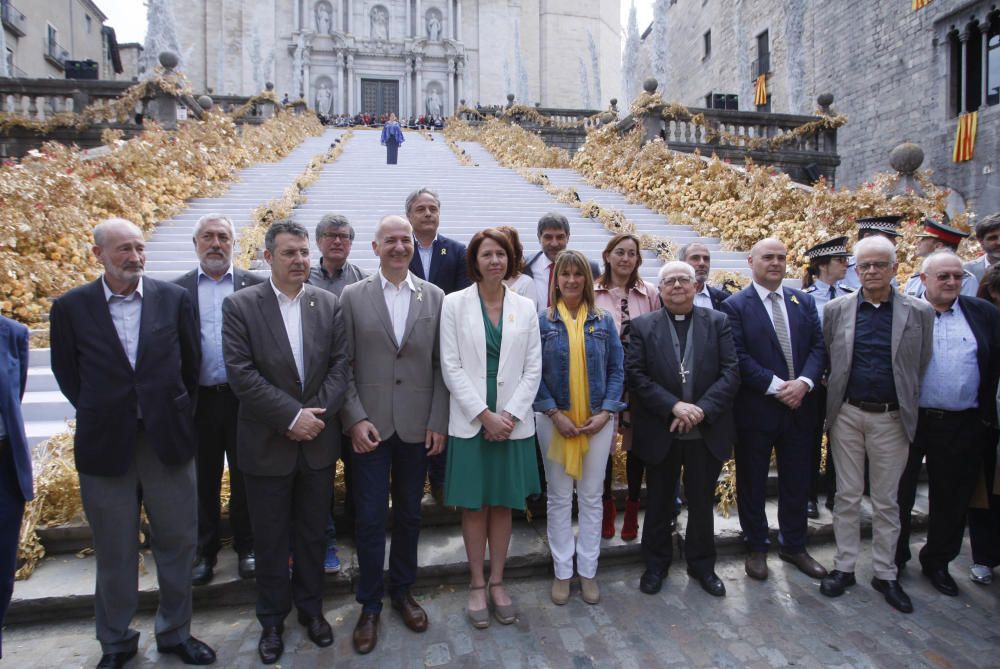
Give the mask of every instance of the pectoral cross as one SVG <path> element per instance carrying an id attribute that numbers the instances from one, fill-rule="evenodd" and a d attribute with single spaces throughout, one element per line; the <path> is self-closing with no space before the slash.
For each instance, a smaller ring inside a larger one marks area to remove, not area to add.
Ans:
<path id="1" fill-rule="evenodd" d="M 687 384 L 687 378 L 690 373 L 690 370 L 685 369 L 682 361 L 680 367 L 679 375 L 683 384 Z"/>

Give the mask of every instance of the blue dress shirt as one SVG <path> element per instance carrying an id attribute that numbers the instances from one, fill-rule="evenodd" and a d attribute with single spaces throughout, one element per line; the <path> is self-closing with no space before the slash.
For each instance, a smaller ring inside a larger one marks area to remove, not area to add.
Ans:
<path id="1" fill-rule="evenodd" d="M 128 296 L 113 293 L 105 279 L 102 279 L 102 285 L 114 326 L 131 367 L 135 368 L 137 356 L 137 349 L 140 330 L 142 303 L 143 281 L 140 277 L 136 290 Z"/>
<path id="2" fill-rule="evenodd" d="M 890 290 L 889 299 L 877 307 L 864 299 L 862 291 L 858 289 L 858 308 L 856 319 L 852 365 L 847 387 L 847 398 L 854 400 L 882 403 L 898 403 L 892 365 L 892 347 L 893 291 Z"/>
<path id="3" fill-rule="evenodd" d="M 430 245 L 426 247 L 422 246 L 418 240 L 414 236 L 414 243 L 421 262 L 424 278 L 426 281 L 430 281 L 430 275 L 433 256 L 433 243 L 438 240 L 436 236 Z"/>
<path id="4" fill-rule="evenodd" d="M 222 348 L 222 304 L 225 298 L 234 292 L 234 278 L 232 265 L 218 281 L 205 274 L 199 265 L 197 273 L 198 297 L 198 307 L 200 322 L 200 335 L 202 355 L 199 377 L 199 384 L 203 386 L 213 386 L 228 383 Z"/>
<path id="5" fill-rule="evenodd" d="M 977 355 L 978 345 L 973 332 L 957 300 L 946 312 L 937 312 L 934 323 L 933 353 L 921 384 L 919 407 L 955 411 L 962 411 L 978 407 L 978 395 L 980 376 Z"/>

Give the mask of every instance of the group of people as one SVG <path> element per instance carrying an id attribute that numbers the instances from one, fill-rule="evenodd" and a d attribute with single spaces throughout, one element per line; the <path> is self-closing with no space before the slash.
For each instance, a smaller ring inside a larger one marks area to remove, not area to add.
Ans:
<path id="1" fill-rule="evenodd" d="M 616 533 L 610 462 L 617 433 L 626 452 L 627 497 L 621 537 L 636 540 L 642 480 L 647 480 L 640 591 L 659 593 L 673 560 L 673 530 L 680 490 L 686 500 L 686 572 L 710 595 L 724 597 L 727 588 L 715 572 L 714 499 L 721 467 L 735 450 L 739 518 L 747 548 L 746 574 L 764 581 L 772 539 L 764 507 L 773 450 L 778 468 L 778 555 L 837 597 L 854 584 L 860 541 L 860 503 L 867 482 L 873 510 L 873 587 L 901 612 L 914 608 L 898 579 L 910 555 L 909 519 L 921 464 L 926 458 L 931 502 L 927 539 L 918 556 L 924 573 L 943 594 L 959 594 L 947 565 L 959 554 L 969 503 L 979 483 L 983 507 L 968 515 L 974 556 L 973 581 L 988 583 L 1000 558 L 1000 498 L 996 496 L 997 386 L 1000 360 L 1000 216 L 982 220 L 976 230 L 986 255 L 964 267 L 950 247 L 958 230 L 929 221 L 917 296 L 895 290 L 897 218 L 862 219 L 852 259 L 842 237 L 813 247 L 803 291 L 785 286 L 787 251 L 781 240 L 763 239 L 748 254 L 752 284 L 733 295 L 709 285 L 710 250 L 694 242 L 659 269 L 657 285 L 640 279 L 641 241 L 629 232 L 611 237 L 598 264 L 570 247 L 570 221 L 550 212 L 537 221 L 538 253 L 526 260 L 518 232 L 508 227 L 481 229 L 466 246 L 439 233 L 442 201 L 426 187 L 409 194 L 402 215 L 379 220 L 371 246 L 380 268 L 370 276 L 348 260 L 356 232 L 344 216 L 325 215 L 314 230 L 321 261 L 311 266 L 309 231 L 293 221 L 272 223 L 264 240 L 269 279 L 233 267 L 235 231 L 228 217 L 210 213 L 197 222 L 192 238 L 200 264 L 172 284 L 144 277 L 144 235 L 129 221 L 111 218 L 95 227 L 93 251 L 104 275 L 56 299 L 51 310 L 51 364 L 60 388 L 78 412 L 74 455 L 97 558 L 96 621 L 102 667 L 123 667 L 136 653 L 138 506 L 146 508 L 160 592 L 155 628 L 157 649 L 196 666 L 215 662 L 214 650 L 190 634 L 192 586 L 211 581 L 220 545 L 220 483 L 225 456 L 231 475 L 230 517 L 241 578 L 256 578 L 260 660 L 271 665 L 282 657 L 284 622 L 293 607 L 310 640 L 322 648 L 334 642 L 322 609 L 324 572 L 336 567 L 332 506 L 336 461 L 342 459 L 359 569 L 353 647 L 362 655 L 376 648 L 385 594 L 410 631 L 425 632 L 429 617 L 413 596 L 425 481 L 438 504 L 460 508 L 470 579 L 466 617 L 475 628 L 514 623 L 519 612 L 503 585 L 514 510 L 544 498 L 554 573 L 550 596 L 557 606 L 569 602 L 575 576 L 585 603 L 601 601 L 597 574 L 602 538 Z M 27 345 L 24 327 L 4 319 L 0 329 L 14 374 L 0 385 L 2 491 L 3 568 L 12 575 L 19 509 L 31 495 L 30 466 L 17 397 L 24 390 Z M 821 444 L 828 433 L 827 472 L 835 471 L 834 527 L 838 553 L 829 572 L 807 553 L 808 517 L 817 515 Z M 962 294 L 966 276 L 979 270 L 979 298 Z M 383 573 L 390 498 L 392 522 L 387 584 Z"/>

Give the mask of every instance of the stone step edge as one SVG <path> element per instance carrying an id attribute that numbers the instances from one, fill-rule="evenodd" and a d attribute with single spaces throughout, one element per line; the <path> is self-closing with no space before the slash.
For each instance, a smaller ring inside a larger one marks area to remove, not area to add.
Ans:
<path id="1" fill-rule="evenodd" d="M 56 595 L 27 600 L 13 600 L 6 616 L 6 624 L 28 624 L 93 616 L 94 595 Z M 240 580 L 235 574 L 235 557 L 230 555 L 228 565 L 211 583 L 193 588 L 194 618 L 197 622 L 199 608 L 253 604 L 257 598 L 253 580 Z M 420 593 L 445 585 L 463 585 L 468 583 L 468 564 L 464 561 L 420 565 L 414 591 Z M 551 557 L 547 550 L 508 559 L 505 571 L 505 579 L 520 579 L 551 574 Z M 627 543 L 601 547 L 601 566 L 641 564 L 641 543 L 638 539 Z M 356 567 L 344 565 L 339 573 L 325 575 L 324 597 L 337 596 L 351 597 L 356 589 Z M 723 535 L 716 535 L 717 554 L 721 557 L 743 554 L 746 546 L 738 533 L 730 532 Z M 833 542 L 833 526 L 829 515 L 824 515 L 824 522 L 818 526 L 811 521 L 808 534 L 810 546 Z M 139 592 L 138 609 L 144 612 L 154 612 L 158 604 L 158 590 L 154 588 Z M 683 535 L 675 531 L 673 535 L 677 569 L 684 556 Z M 912 530 L 915 534 L 926 529 L 927 517 L 921 513 L 913 513 Z M 872 531 L 870 517 L 862 516 L 861 538 L 870 538 Z M 778 530 L 771 527 L 770 536 L 773 545 L 778 546 Z M 772 550 L 771 567 L 775 569 L 790 568 L 781 566 Z M 515 522 L 515 533 L 518 525 L 527 525 L 527 521 L 519 520 Z M 681 521 L 682 530 L 686 512 L 682 512 Z M 544 543 L 544 531 L 539 528 L 541 537 Z"/>

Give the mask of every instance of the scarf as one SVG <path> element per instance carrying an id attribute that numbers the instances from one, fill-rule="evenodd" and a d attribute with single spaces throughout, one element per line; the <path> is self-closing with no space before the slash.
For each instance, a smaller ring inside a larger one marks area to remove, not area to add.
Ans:
<path id="1" fill-rule="evenodd" d="M 569 389 L 570 405 L 566 413 L 575 426 L 579 427 L 590 417 L 589 392 L 584 334 L 587 313 L 585 304 L 578 307 L 575 321 L 561 299 L 557 304 L 557 310 L 567 330 L 569 349 Z M 583 459 L 589 448 L 589 435 L 581 434 L 567 439 L 556 429 L 553 433 L 547 457 L 554 462 L 561 464 L 568 475 L 577 481 L 582 478 Z"/>

